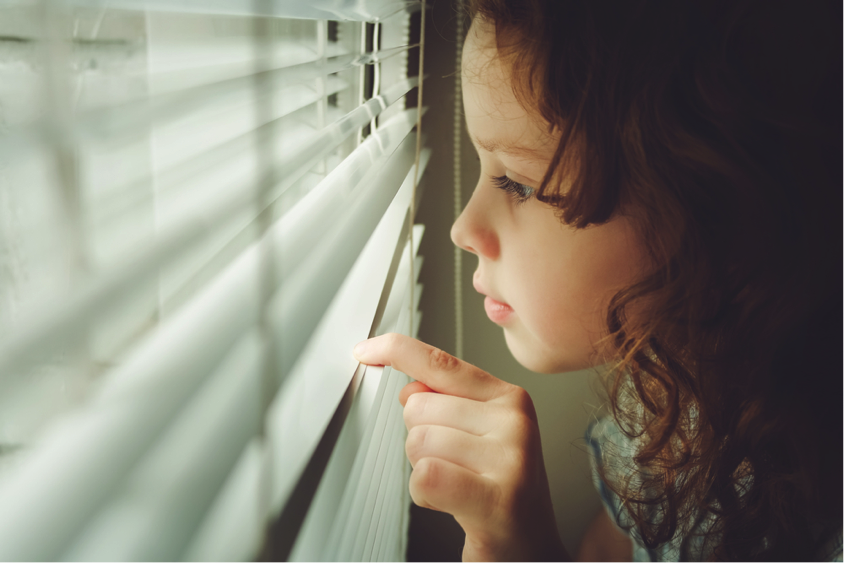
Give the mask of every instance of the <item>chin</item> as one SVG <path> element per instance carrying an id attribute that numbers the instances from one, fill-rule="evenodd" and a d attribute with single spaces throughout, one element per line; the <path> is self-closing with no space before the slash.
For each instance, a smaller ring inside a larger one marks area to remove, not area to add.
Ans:
<path id="1" fill-rule="evenodd" d="M 544 345 L 528 335 L 518 334 L 508 328 L 504 332 L 506 342 L 511 353 L 518 362 L 527 369 L 537 373 L 552 374 L 579 371 L 593 366 L 594 364 L 586 359 L 576 357 L 572 354 L 567 354 L 563 351 L 552 353 Z"/>

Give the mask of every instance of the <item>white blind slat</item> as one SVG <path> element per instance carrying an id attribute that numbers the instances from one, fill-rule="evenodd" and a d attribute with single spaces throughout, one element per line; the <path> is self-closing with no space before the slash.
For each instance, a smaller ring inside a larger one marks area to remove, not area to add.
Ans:
<path id="1" fill-rule="evenodd" d="M 115 8 L 131 10 L 152 10 L 202 14 L 219 14 L 235 16 L 265 16 L 291 18 L 363 21 L 374 21 L 391 15 L 399 11 L 417 9 L 421 6 L 418 0 L 359 0 L 352 2 L 341 0 L 311 0 L 304 2 L 296 0 L 114 0 L 109 3 Z M 69 0 L 73 3 L 82 6 L 100 6 L 99 0 Z"/>
<path id="2" fill-rule="evenodd" d="M 280 88 L 362 65 L 375 63 L 384 58 L 376 54 L 368 53 L 360 56 L 349 55 L 273 70 L 261 71 L 261 75 L 242 76 L 150 97 L 144 97 L 112 107 L 96 108 L 83 113 L 77 117 L 70 132 L 82 143 L 101 143 L 108 138 L 111 142 L 126 141 L 147 130 L 150 123 L 178 119 L 194 110 L 197 104 L 218 105 L 220 99 L 253 93 L 257 79 L 265 75 L 265 89 L 274 86 Z M 35 147 L 55 134 L 55 124 L 49 121 L 40 121 L 33 123 L 26 123 L 11 127 L 0 137 L 0 155 L 8 159 L 16 158 L 22 151 Z M 387 57 L 406 51 L 408 47 L 397 47 L 389 50 Z M 165 81 L 163 88 L 175 88 Z"/>
<path id="3" fill-rule="evenodd" d="M 285 345 L 279 351 L 277 366 L 285 374 L 298 357 L 297 351 L 303 348 L 337 290 L 383 214 L 387 209 L 397 190 L 390 187 L 400 185 L 410 170 L 415 150 L 415 138 L 408 136 L 405 142 L 387 162 L 374 180 L 351 206 L 326 237 L 284 282 L 270 303 L 268 312 L 277 336 Z"/>
<path id="4" fill-rule="evenodd" d="M 380 216 L 393 194 L 382 192 L 373 180 L 380 173 L 379 168 L 385 165 L 385 158 L 397 153 L 396 165 L 400 174 L 406 163 L 409 169 L 408 155 L 414 143 L 408 135 L 415 122 L 416 114 L 415 110 L 409 110 L 380 128 L 377 134 L 371 136 L 351 155 L 329 174 L 319 186 L 290 211 L 280 228 L 280 256 L 287 268 L 281 275 L 286 277 L 287 272 L 292 272 L 306 257 L 311 255 L 311 245 L 315 245 L 328 235 L 327 225 L 331 225 L 343 216 L 350 216 L 350 205 L 365 198 L 370 199 L 380 195 L 381 205 L 373 208 L 368 203 L 356 203 L 361 213 L 371 209 L 371 217 Z M 344 222 L 350 230 L 357 230 L 356 222 L 349 219 Z M 403 149 L 399 148 L 404 141 Z"/>
<path id="5" fill-rule="evenodd" d="M 265 454 L 260 441 L 255 437 L 242 453 L 235 467 L 181 559 L 188 561 L 242 561 L 252 558 L 259 548 L 265 523 L 265 516 L 262 498 L 262 484 L 265 477 Z"/>
<path id="6" fill-rule="evenodd" d="M 384 559 L 392 539 L 397 539 L 402 532 L 401 519 L 401 513 L 410 509 L 409 505 L 403 502 L 404 496 L 403 492 L 408 482 L 404 480 L 405 466 L 409 463 L 406 459 L 404 445 L 407 433 L 399 432 L 396 437 L 396 443 L 393 449 L 394 466 L 392 472 L 390 485 L 384 500 L 384 506 L 381 510 L 381 515 L 379 519 L 379 524 L 373 550 L 368 559 L 380 561 Z M 399 425 L 403 424 L 403 420 L 398 420 Z"/>
<path id="7" fill-rule="evenodd" d="M 350 554 L 353 548 L 360 519 L 348 517 L 361 514 L 364 508 L 369 490 L 372 482 L 370 478 L 376 464 L 382 438 L 386 427 L 390 404 L 397 402 L 398 391 L 407 381 L 407 377 L 398 372 L 394 373 L 385 371 L 383 377 L 388 377 L 384 395 L 380 402 L 374 406 L 361 442 L 361 446 L 348 480 L 355 486 L 348 487 L 343 497 L 326 544 L 322 559 L 338 559 L 344 554 Z M 399 314 L 394 330 L 398 332 L 406 333 L 406 325 L 409 319 L 408 303 L 409 291 L 404 291 Z"/>
<path id="8" fill-rule="evenodd" d="M 46 437 L 26 465 L 26 471 L 18 471 L 12 478 L 0 483 L 0 497 L 9 501 L 0 506 L 0 559 L 54 559 L 61 548 L 108 495 L 124 474 L 139 458 L 188 397 L 213 369 L 236 336 L 242 333 L 250 324 L 258 318 L 254 292 L 240 290 L 241 301 L 235 298 L 232 284 L 237 288 L 242 269 L 234 268 L 231 275 L 225 278 L 172 322 L 161 329 L 110 377 L 95 403 L 98 407 L 87 410 Z M 27 533 L 49 524 L 51 532 L 50 537 L 35 543 Z M 224 322 L 207 323 L 209 316 Z M 255 257 L 255 253 L 245 256 L 246 262 Z"/>
<path id="9" fill-rule="evenodd" d="M 115 265 L 114 269 L 78 291 L 74 297 L 57 299 L 54 303 L 35 305 L 33 311 L 25 317 L 32 320 L 0 344 L 0 386 L 3 381 L 3 376 L 34 356 L 39 356 L 62 344 L 68 337 L 72 336 L 79 325 L 89 322 L 119 299 L 163 263 L 173 259 L 190 246 L 210 232 L 219 221 L 232 214 L 233 210 L 246 207 L 253 202 L 252 192 L 243 187 L 215 197 L 212 192 L 204 201 L 197 201 L 195 206 L 185 202 L 182 212 L 174 211 L 170 216 L 180 218 L 159 226 L 160 240 L 122 263 Z M 390 97 L 374 100 L 323 130 L 295 154 L 289 156 L 278 166 L 278 176 L 284 178 L 281 188 L 290 183 L 287 179 L 292 178 L 341 142 L 357 128 L 356 123 L 364 122 L 391 100 L 396 101 L 403 89 L 412 87 L 414 81 L 407 81 L 395 87 Z"/>
<path id="10" fill-rule="evenodd" d="M 372 406 L 382 404 L 388 375 L 382 375 L 384 368 L 369 368 L 363 378 L 338 441 L 338 448 L 333 452 L 326 469 L 325 477 L 320 485 L 296 543 L 291 553 L 291 560 L 316 560 L 328 558 L 322 551 L 325 547 L 325 540 L 335 522 L 347 483 L 352 483 L 345 494 L 353 494 L 354 480 L 352 468 L 360 447 L 367 448 L 376 416 Z M 404 249 L 389 295 L 376 335 L 392 331 L 402 331 L 399 323 L 403 304 L 406 304 L 407 284 L 402 282 L 409 274 L 409 253 Z M 416 251 L 422 236 L 423 228 L 417 224 L 414 228 L 414 242 Z M 392 368 L 385 368 L 388 373 Z"/>
<path id="11" fill-rule="evenodd" d="M 406 432 L 402 427 L 402 408 L 396 397 L 391 397 L 393 404 L 388 423 L 388 431 L 381 446 L 385 451 L 385 457 L 384 466 L 380 474 L 375 495 L 371 495 L 368 504 L 372 502 L 372 510 L 370 514 L 365 509 L 363 515 L 370 518 L 369 526 L 360 526 L 356 547 L 360 545 L 360 552 L 355 548 L 353 555 L 360 553 L 360 560 L 371 560 L 373 556 L 373 549 L 377 549 L 377 543 L 379 536 L 383 534 L 386 524 L 384 505 L 388 503 L 388 497 L 394 496 L 396 485 L 395 481 L 398 468 L 403 462 L 402 449 L 406 436 Z M 408 383 L 406 377 L 400 383 Z"/>
<path id="12" fill-rule="evenodd" d="M 369 489 L 372 485 L 372 478 L 375 474 L 380 442 L 386 429 L 389 416 L 389 406 L 397 396 L 398 392 L 403 384 L 399 375 L 385 369 L 383 376 L 387 378 L 384 394 L 379 405 L 376 405 L 359 451 L 349 481 L 355 485 L 346 488 L 331 533 L 326 540 L 325 550 L 322 559 L 335 560 L 343 553 L 351 554 L 354 546 L 355 534 L 360 520 L 350 515 L 362 515 Z"/>
<path id="13" fill-rule="evenodd" d="M 338 77 L 329 77 L 324 84 L 324 91 L 320 94 L 310 87 L 303 85 L 292 85 L 276 90 L 271 99 L 263 102 L 247 89 L 216 104 L 195 105 L 189 112 L 184 112 L 179 119 L 157 126 L 154 132 L 157 157 L 156 167 L 163 172 L 204 155 L 206 165 L 226 156 L 218 147 L 225 147 L 227 153 L 241 153 L 246 142 L 255 142 L 253 135 L 257 129 L 266 126 L 278 137 L 281 150 L 288 154 L 295 139 L 306 139 L 319 129 L 306 121 L 309 112 L 298 111 L 322 100 L 324 96 L 336 94 L 350 87 L 346 81 Z M 272 109 L 271 113 L 259 113 L 256 108 L 262 103 L 267 103 Z M 181 181 L 190 177 L 189 170 L 181 171 Z"/>
<path id="14" fill-rule="evenodd" d="M 280 510 L 346 389 L 357 364 L 349 352 L 355 344 L 369 335 L 373 319 L 397 245 L 403 248 L 400 237 L 406 220 L 408 204 L 412 193 L 412 170 L 407 173 L 399 191 L 343 284 L 307 345 L 301 347 L 302 352 L 298 362 L 291 370 L 268 413 L 267 432 L 273 444 L 273 451 L 283 456 L 274 466 L 277 473 L 273 478 L 274 487 L 271 503 L 273 511 Z"/>
<path id="15" fill-rule="evenodd" d="M 0 51 L 12 38 L 14 49 L 0 56 L 0 169 L 0 262 L 19 264 L 10 281 L 0 279 L 0 559 L 79 560 L 242 560 L 293 548 L 278 556 L 313 554 L 320 558 L 402 558 L 408 506 L 399 391 L 409 378 L 396 371 L 359 365 L 349 352 L 357 341 L 389 329 L 409 334 L 418 326 L 420 227 L 413 225 L 414 194 L 430 155 L 418 130 L 423 108 L 406 109 L 405 96 L 422 78 L 406 78 L 411 14 L 421 2 L 396 0 L 17 0 L 0 3 Z M 267 533 L 290 520 L 298 533 L 279 542 Z"/>
<path id="16" fill-rule="evenodd" d="M 67 558 L 80 561 L 162 560 L 174 553 L 181 553 L 202 517 L 250 438 L 260 430 L 261 379 L 266 349 L 258 330 L 246 334 L 180 413 L 177 419 L 139 463 L 69 551 Z M 116 515 L 126 514 L 115 527 Z"/>

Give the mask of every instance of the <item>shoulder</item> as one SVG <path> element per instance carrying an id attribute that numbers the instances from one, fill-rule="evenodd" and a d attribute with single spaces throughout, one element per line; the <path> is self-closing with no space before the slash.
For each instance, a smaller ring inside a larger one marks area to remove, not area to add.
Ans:
<path id="1" fill-rule="evenodd" d="M 643 476 L 641 469 L 637 466 L 634 459 L 637 448 L 637 441 L 623 432 L 611 417 L 605 417 L 592 421 L 586 431 L 585 438 L 592 467 L 592 480 L 610 517 L 615 521 L 616 526 L 629 536 L 633 543 L 633 563 L 673 563 L 681 561 L 689 563 L 703 563 L 706 559 L 706 549 L 694 539 L 677 538 L 655 549 L 648 549 L 641 540 L 630 516 L 626 509 L 624 500 L 615 493 L 607 481 L 612 482 L 616 487 L 620 484 L 628 484 L 638 488 Z M 693 530 L 697 532 L 706 529 L 707 519 L 697 518 Z M 690 552 L 698 555 L 689 557 Z"/>
<path id="2" fill-rule="evenodd" d="M 587 429 L 585 439 L 592 466 L 593 481 L 606 510 L 619 528 L 630 537 L 634 545 L 634 561 L 674 561 L 679 560 L 702 561 L 712 559 L 711 543 L 705 541 L 708 531 L 714 523 L 714 516 L 708 512 L 697 514 L 689 534 L 683 537 L 677 537 L 655 549 L 647 549 L 641 540 L 625 507 L 625 502 L 612 490 L 622 485 L 636 486 L 641 481 L 643 473 L 634 460 L 637 449 L 637 441 L 623 432 L 611 417 L 603 417 L 592 422 Z M 819 526 L 819 532 L 816 536 L 818 549 L 808 559 L 820 561 L 842 561 L 842 531 L 840 523 L 835 526 Z"/>

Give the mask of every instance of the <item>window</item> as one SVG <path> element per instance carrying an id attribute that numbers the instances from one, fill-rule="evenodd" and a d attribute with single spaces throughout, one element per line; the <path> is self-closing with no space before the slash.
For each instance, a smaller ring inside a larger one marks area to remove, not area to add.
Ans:
<path id="1" fill-rule="evenodd" d="M 410 21 L 420 13 L 420 2 L 319 0 L 304 3 L 275 0 L 7 0 L 0 4 L 0 553 L 2 559 L 152 560 L 273 558 L 394 560 L 403 558 L 409 500 L 400 407 L 395 396 L 408 377 L 392 370 L 359 366 L 350 355 L 355 342 L 390 330 L 415 334 L 419 324 L 418 245 L 424 229 L 412 220 L 429 151 L 421 148 L 417 109 L 405 101 L 419 80 L 407 77 Z"/>

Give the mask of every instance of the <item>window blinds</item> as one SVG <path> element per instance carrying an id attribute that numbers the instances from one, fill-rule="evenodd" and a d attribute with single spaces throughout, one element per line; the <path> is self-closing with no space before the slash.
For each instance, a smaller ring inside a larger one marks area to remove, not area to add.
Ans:
<path id="1" fill-rule="evenodd" d="M 412 220 L 429 151 L 418 145 L 419 111 L 404 100 L 420 83 L 407 75 L 411 13 L 420 13 L 420 2 L 385 0 L 5 0 L 0 3 L 0 560 L 237 560 L 257 558 L 403 560 L 409 502 L 398 391 L 409 379 L 394 370 L 357 365 L 350 353 L 355 342 L 386 331 L 415 335 L 420 322 L 419 243 L 423 229 Z"/>

